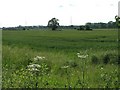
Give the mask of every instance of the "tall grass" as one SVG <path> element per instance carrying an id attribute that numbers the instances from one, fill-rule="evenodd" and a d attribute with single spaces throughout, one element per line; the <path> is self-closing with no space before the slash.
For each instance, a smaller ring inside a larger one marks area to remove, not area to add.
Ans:
<path id="1" fill-rule="evenodd" d="M 81 84 L 83 79 L 82 76 L 83 69 L 80 67 L 84 65 L 83 64 L 82 62 L 78 57 L 77 59 L 77 55 L 73 54 L 76 56 L 69 56 L 63 53 L 45 52 L 38 52 L 31 49 L 25 47 L 21 48 L 16 47 L 12 48 L 8 46 L 3 46 L 3 88 L 13 87 L 16 88 L 28 87 L 35 88 L 36 81 L 35 76 L 30 73 L 27 69 L 27 65 L 28 65 L 33 62 L 32 61 L 35 56 L 43 56 L 47 59 L 43 62 L 49 67 L 49 71 L 47 71 L 47 74 L 39 75 L 37 79 L 38 84 L 37 85 L 40 89 L 40 87 L 47 88 L 53 88 L 51 87 L 58 88 L 68 88 L 68 86 L 70 86 L 72 88 L 76 87 L 77 88 L 82 88 L 82 86 Z M 102 88 L 108 85 L 105 84 L 109 81 L 106 81 L 109 76 L 111 77 L 113 78 L 110 78 L 111 82 L 109 86 L 107 87 L 119 87 L 114 85 L 117 85 L 113 83 L 118 82 L 118 79 L 116 75 L 118 75 L 117 69 L 117 65 L 113 64 L 109 64 L 105 65 L 103 64 L 95 65 L 90 63 L 91 61 L 92 52 L 88 52 L 89 58 L 88 56 L 86 64 L 84 74 L 84 82 L 86 83 L 84 87 L 86 88 L 91 87 L 102 87 Z M 65 66 L 69 66 L 68 69 L 67 74 L 64 68 L 60 68 Z M 76 66 L 75 66 L 71 64 L 76 63 Z M 102 77 L 106 78 L 102 80 L 101 79 Z M 108 76 L 103 76 L 106 75 L 107 74 Z M 99 53 L 100 55 L 100 52 L 96 52 Z M 40 72 L 39 74 L 41 74 Z M 104 75 L 102 76 L 100 75 Z M 79 80 L 79 84 L 78 82 Z M 69 81 L 69 85 L 68 84 Z"/>

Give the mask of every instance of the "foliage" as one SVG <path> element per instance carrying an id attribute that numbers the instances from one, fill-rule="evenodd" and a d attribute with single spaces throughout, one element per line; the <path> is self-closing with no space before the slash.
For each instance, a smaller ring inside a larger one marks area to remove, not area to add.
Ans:
<path id="1" fill-rule="evenodd" d="M 93 55 L 91 58 L 91 62 L 94 64 L 98 64 L 99 62 L 99 60 L 97 56 Z"/>
<path id="2" fill-rule="evenodd" d="M 117 26 L 118 27 L 120 28 L 120 17 L 119 16 L 115 16 L 115 18 Z"/>
<path id="3" fill-rule="evenodd" d="M 110 62 L 110 58 L 108 54 L 107 54 L 105 55 L 104 55 L 103 59 L 103 63 L 106 64 L 108 64 Z"/>
<path id="4" fill-rule="evenodd" d="M 55 18 L 52 18 L 52 19 L 48 21 L 48 27 L 52 28 L 52 30 L 56 30 L 58 28 L 59 24 L 58 22 L 59 20 Z"/>

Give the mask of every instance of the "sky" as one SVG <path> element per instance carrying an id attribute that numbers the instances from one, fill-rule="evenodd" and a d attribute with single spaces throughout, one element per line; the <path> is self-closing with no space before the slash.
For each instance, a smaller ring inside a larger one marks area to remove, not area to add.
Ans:
<path id="1" fill-rule="evenodd" d="M 91 23 L 99 22 L 103 22 L 107 23 L 109 21 L 115 21 L 114 17 L 116 16 L 114 15 L 118 15 L 118 4 L 119 0 L 0 0 L 0 27 L 12 27 L 22 25 L 22 26 L 41 25 L 47 25 L 48 21 L 49 20 L 54 17 L 58 19 L 59 19 L 59 24 L 62 25 L 83 25 L 88 22 L 93 22 Z"/>

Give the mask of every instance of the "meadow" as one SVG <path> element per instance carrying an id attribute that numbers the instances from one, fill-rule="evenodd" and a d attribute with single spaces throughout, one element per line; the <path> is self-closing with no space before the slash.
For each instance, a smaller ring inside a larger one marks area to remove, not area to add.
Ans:
<path id="1" fill-rule="evenodd" d="M 47 30 L 30 30 L 22 31 L 24 30 L 19 31 L 11 30 L 12 31 L 7 30 L 2 32 L 2 38 L 3 44 L 2 48 L 3 52 L 2 57 L 2 73 L 3 77 L 2 82 L 2 87 L 5 88 L 118 88 L 120 87 L 120 83 L 118 79 L 119 74 L 118 69 L 118 31 L 115 29 L 105 29 L 103 30 L 84 31 L 70 30 L 55 31 Z"/>

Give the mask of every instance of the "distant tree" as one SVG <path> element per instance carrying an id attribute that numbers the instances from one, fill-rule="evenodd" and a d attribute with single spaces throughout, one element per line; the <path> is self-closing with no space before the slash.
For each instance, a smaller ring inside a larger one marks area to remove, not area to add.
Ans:
<path id="1" fill-rule="evenodd" d="M 112 28 L 113 26 L 113 21 L 110 21 L 106 24 L 108 24 L 108 28 Z"/>
<path id="2" fill-rule="evenodd" d="M 83 25 L 79 26 L 80 27 L 76 30 L 85 30 L 85 26 Z"/>
<path id="3" fill-rule="evenodd" d="M 116 26 L 115 22 L 111 21 L 110 21 L 107 23 L 100 22 L 96 23 L 89 23 L 91 22 L 86 23 L 86 28 L 90 29 L 89 28 L 89 27 L 95 29 L 100 29 L 111 28 L 115 28 Z"/>
<path id="4" fill-rule="evenodd" d="M 56 30 L 58 28 L 59 24 L 58 22 L 59 20 L 55 18 L 52 18 L 52 19 L 48 21 L 48 25 L 47 26 L 51 28 L 53 29 L 51 30 Z"/>
<path id="5" fill-rule="evenodd" d="M 100 22 L 101 26 L 101 28 L 107 28 L 107 23 Z"/>
<path id="6" fill-rule="evenodd" d="M 92 24 L 93 23 L 89 22 L 84 25 L 88 26 L 92 28 Z"/>
<path id="7" fill-rule="evenodd" d="M 87 22 L 89 23 L 86 23 L 85 28 L 86 26 L 86 30 L 92 30 L 93 27 L 91 22 Z"/>
<path id="8" fill-rule="evenodd" d="M 92 28 L 88 25 L 85 26 L 86 30 L 92 30 Z"/>
<path id="9" fill-rule="evenodd" d="M 120 17 L 116 15 L 115 18 L 117 26 L 120 28 Z"/>

